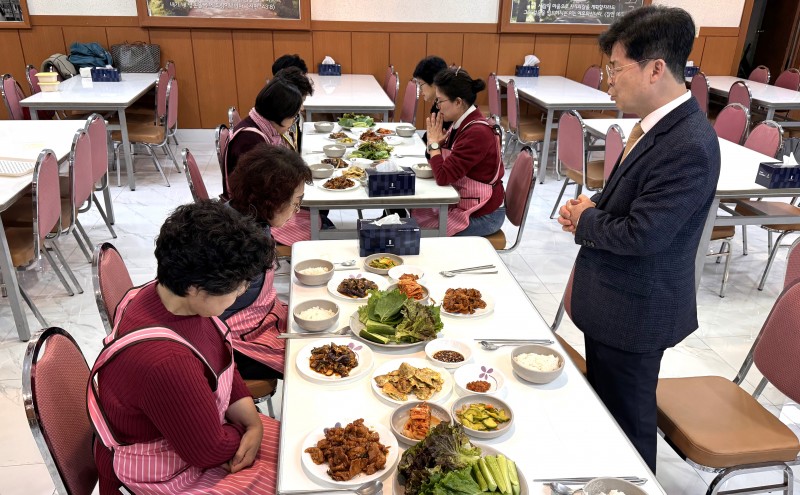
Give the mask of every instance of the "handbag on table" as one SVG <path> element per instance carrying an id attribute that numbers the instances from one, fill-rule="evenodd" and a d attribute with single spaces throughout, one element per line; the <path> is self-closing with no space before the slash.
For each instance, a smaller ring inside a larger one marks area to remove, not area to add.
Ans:
<path id="1" fill-rule="evenodd" d="M 160 65 L 160 46 L 156 44 L 150 44 L 143 42 L 126 43 L 112 45 L 111 52 L 114 61 L 114 65 L 123 72 L 144 73 L 153 73 L 158 72 Z"/>

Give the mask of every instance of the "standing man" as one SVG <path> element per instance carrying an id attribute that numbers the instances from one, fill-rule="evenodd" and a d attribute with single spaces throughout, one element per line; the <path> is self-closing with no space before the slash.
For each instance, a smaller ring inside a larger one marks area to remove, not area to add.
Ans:
<path id="1" fill-rule="evenodd" d="M 694 259 L 720 171 L 720 152 L 716 134 L 684 83 L 684 68 L 694 40 L 695 26 L 689 14 L 680 8 L 646 6 L 630 12 L 610 26 L 599 38 L 600 47 L 610 58 L 607 67 L 609 93 L 621 111 L 642 117 L 628 138 L 626 147 L 603 190 L 591 198 L 584 195 L 561 206 L 559 221 L 564 231 L 574 234 L 576 243 L 581 245 L 572 276 L 571 317 L 586 339 L 587 379 L 653 472 L 656 466 L 656 389 L 663 350 L 677 344 L 697 328 Z"/>

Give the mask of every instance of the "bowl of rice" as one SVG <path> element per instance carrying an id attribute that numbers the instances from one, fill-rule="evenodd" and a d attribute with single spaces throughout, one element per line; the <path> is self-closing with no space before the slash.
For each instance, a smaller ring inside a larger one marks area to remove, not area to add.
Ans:
<path id="1" fill-rule="evenodd" d="M 338 322 L 339 314 L 339 306 L 333 301 L 321 299 L 313 299 L 315 300 L 304 301 L 293 308 L 293 317 L 298 326 L 303 329 L 310 332 L 319 332 L 327 329 L 334 325 Z"/>
<path id="2" fill-rule="evenodd" d="M 586 484 L 582 492 L 587 495 L 646 495 L 647 492 L 638 486 L 618 478 L 603 477 L 593 479 Z"/>
<path id="3" fill-rule="evenodd" d="M 312 259 L 299 262 L 294 267 L 294 272 L 295 276 L 300 283 L 310 286 L 319 286 L 327 284 L 333 276 L 334 272 L 334 267 L 333 263 L 327 260 L 317 259 Z"/>
<path id="4" fill-rule="evenodd" d="M 546 346 L 533 344 L 516 347 L 511 354 L 511 358 L 513 371 L 521 378 L 526 381 L 537 384 L 545 384 L 553 381 L 563 372 L 564 364 L 564 357 L 558 352 Z"/>

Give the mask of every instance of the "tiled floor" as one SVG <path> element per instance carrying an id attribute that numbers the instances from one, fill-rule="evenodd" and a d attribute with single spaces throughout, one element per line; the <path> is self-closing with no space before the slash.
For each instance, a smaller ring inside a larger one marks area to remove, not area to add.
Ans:
<path id="1" fill-rule="evenodd" d="M 700 328 L 677 347 L 666 352 L 662 367 L 662 377 L 713 374 L 733 378 L 781 289 L 785 260 L 785 254 L 778 255 L 765 291 L 756 291 L 756 285 L 766 261 L 766 234 L 758 228 L 750 227 L 750 254 L 743 258 L 738 233 L 735 243 L 727 298 L 717 297 L 723 267 L 710 260 L 705 266 L 698 299 Z M 148 159 L 140 157 L 137 161 L 137 191 L 113 186 L 118 238 L 113 240 L 97 214 L 92 211 L 82 216 L 82 222 L 94 242 L 112 241 L 124 256 L 135 283 L 144 282 L 154 277 L 153 238 L 170 209 L 191 199 L 184 175 L 177 173 L 167 158 L 161 160 L 173 187 L 167 188 Z M 26 344 L 18 340 L 7 302 L 0 302 L 0 465 L 0 495 L 50 494 L 53 486 L 27 425 L 21 399 L 21 367 Z M 516 251 L 503 257 L 545 320 L 552 321 L 564 290 L 568 274 L 578 249 L 571 236 L 562 232 L 556 222 L 547 218 L 562 183 L 554 180 L 551 173 L 546 184 L 536 186 L 521 246 Z M 104 333 L 92 292 L 91 269 L 72 239 L 64 238 L 60 244 L 85 291 L 72 297 L 67 296 L 50 268 L 23 273 L 23 282 L 50 324 L 65 328 L 77 339 L 90 363 L 96 358 Z M 704 493 L 713 475 L 698 472 L 676 456 L 666 443 L 659 440 L 658 478 L 668 494 L 689 494 Z M 181 146 L 189 146 L 197 159 L 212 195 L 219 192 L 220 174 L 213 148 L 212 131 L 183 131 L 179 134 Z M 759 401 L 800 433 L 800 409 L 770 386 Z M 566 319 L 558 332 L 582 352 L 582 334 Z M 333 211 L 333 219 L 336 224 L 354 222 L 355 215 Z M 761 377 L 755 369 L 744 386 L 751 392 Z M 38 325 L 31 315 L 28 319 L 34 329 Z M 509 237 L 513 239 L 515 229 L 509 226 Z M 286 291 L 286 277 L 279 284 Z"/>

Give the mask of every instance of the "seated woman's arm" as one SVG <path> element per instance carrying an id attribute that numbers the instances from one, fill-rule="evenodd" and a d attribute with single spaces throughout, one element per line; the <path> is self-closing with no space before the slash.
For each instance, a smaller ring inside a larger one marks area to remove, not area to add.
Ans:
<path id="1" fill-rule="evenodd" d="M 476 125 L 463 131 L 464 135 L 457 139 L 446 161 L 441 153 L 433 153 L 429 161 L 437 184 L 441 186 L 449 185 L 466 176 L 469 171 L 477 164 L 482 163 L 487 154 L 491 152 L 496 145 L 494 135 L 489 129 L 487 133 Z"/>

